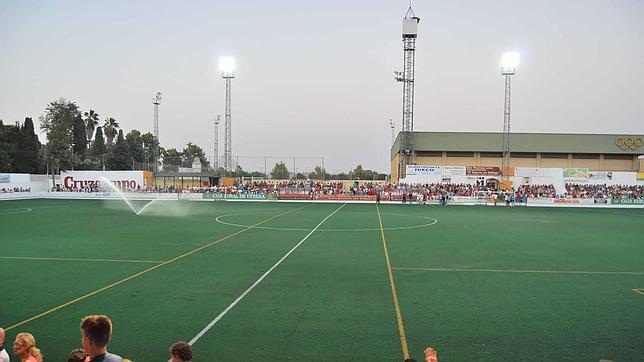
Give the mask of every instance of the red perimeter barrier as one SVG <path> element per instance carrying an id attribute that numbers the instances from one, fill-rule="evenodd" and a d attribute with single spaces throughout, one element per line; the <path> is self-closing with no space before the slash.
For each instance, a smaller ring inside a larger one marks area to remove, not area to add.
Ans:
<path id="1" fill-rule="evenodd" d="M 348 194 L 334 195 L 314 195 L 312 199 L 309 194 L 279 194 L 277 199 L 284 200 L 335 200 L 339 201 L 350 200 L 371 201 L 375 201 L 376 197 L 373 195 L 352 195 Z"/>

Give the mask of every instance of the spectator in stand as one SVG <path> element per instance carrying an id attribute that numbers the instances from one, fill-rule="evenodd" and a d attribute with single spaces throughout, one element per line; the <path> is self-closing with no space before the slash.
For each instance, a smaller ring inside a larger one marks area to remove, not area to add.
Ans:
<path id="1" fill-rule="evenodd" d="M 5 333 L 4 329 L 0 327 L 0 362 L 10 362 L 10 359 L 8 354 L 4 347 Z"/>
<path id="2" fill-rule="evenodd" d="M 191 346 L 189 343 L 182 341 L 178 341 L 171 345 L 170 350 L 169 348 L 171 358 L 170 362 L 190 362 L 192 359 L 192 351 Z"/>
<path id="3" fill-rule="evenodd" d="M 120 356 L 107 352 L 107 346 L 111 338 L 112 328 L 112 321 L 106 315 L 91 315 L 83 318 L 80 325 L 84 350 L 88 352 L 90 357 L 90 362 L 121 362 L 124 360 Z"/>
<path id="4" fill-rule="evenodd" d="M 34 336 L 29 333 L 19 333 L 16 337 L 13 346 L 13 350 L 14 354 L 20 356 L 22 362 L 42 362 L 43 360 L 42 354 L 38 348 L 36 348 L 36 344 Z"/>

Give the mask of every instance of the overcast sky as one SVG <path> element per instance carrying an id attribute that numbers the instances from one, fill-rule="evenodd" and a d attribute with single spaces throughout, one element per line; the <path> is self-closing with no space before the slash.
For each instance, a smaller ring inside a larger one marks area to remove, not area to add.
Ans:
<path id="1" fill-rule="evenodd" d="M 394 80 L 393 71 L 402 69 L 401 21 L 409 1 L 337 0 L 313 1 L 51 1 L 1 0 L 0 5 L 0 118 L 8 124 L 31 116 L 36 121 L 49 102 L 63 96 L 84 110 L 95 109 L 103 119 L 114 116 L 124 130 L 152 131 L 153 117 L 152 98 L 158 90 L 164 94 L 159 110 L 161 146 L 183 148 L 188 141 L 202 146 L 210 158 L 213 152 L 213 119 L 221 113 L 219 152 L 223 156 L 225 83 L 216 72 L 218 56 L 235 56 L 239 70 L 232 84 L 233 153 L 245 169 L 259 168 L 257 161 L 243 156 L 299 156 L 322 157 L 329 172 L 347 171 L 357 165 L 389 173 L 391 133 L 387 119 L 394 119 L 397 132 L 401 125 L 401 85 Z M 644 133 L 644 0 L 532 0 L 443 0 L 413 2 L 414 13 L 420 18 L 416 60 L 415 131 L 502 131 L 504 83 L 498 69 L 502 52 L 513 50 L 521 52 L 521 63 L 512 84 L 512 132 L 609 133 Z M 298 161 L 298 171 L 312 171 L 314 161 Z"/>

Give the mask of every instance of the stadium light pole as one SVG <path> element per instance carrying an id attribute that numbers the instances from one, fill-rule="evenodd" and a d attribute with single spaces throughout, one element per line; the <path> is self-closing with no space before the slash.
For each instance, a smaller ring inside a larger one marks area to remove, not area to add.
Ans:
<path id="1" fill-rule="evenodd" d="M 394 143 L 395 137 L 395 126 L 392 119 L 389 119 L 389 125 L 391 129 L 391 146 L 392 148 Z"/>
<path id="2" fill-rule="evenodd" d="M 230 171 L 232 167 L 232 140 L 231 117 L 231 81 L 236 75 L 236 63 L 234 58 L 229 56 L 219 57 L 219 70 L 226 83 L 225 119 L 225 131 L 224 154 L 224 167 L 226 172 Z"/>
<path id="3" fill-rule="evenodd" d="M 504 116 L 503 131 L 503 151 L 502 170 L 504 182 L 509 180 L 510 160 L 510 106 L 511 84 L 511 76 L 515 75 L 517 67 L 519 63 L 520 56 L 518 52 L 507 52 L 502 57 L 501 74 L 505 76 Z"/>

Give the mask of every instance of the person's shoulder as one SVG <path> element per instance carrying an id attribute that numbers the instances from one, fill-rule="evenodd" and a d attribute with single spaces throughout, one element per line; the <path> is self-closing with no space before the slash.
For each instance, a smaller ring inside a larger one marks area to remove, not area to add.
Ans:
<path id="1" fill-rule="evenodd" d="M 108 352 L 108 353 L 105 354 L 105 359 L 102 361 L 107 362 L 122 362 L 123 360 L 123 358 L 121 356 L 114 354 Z"/>
<path id="2" fill-rule="evenodd" d="M 107 352 L 107 353 L 97 356 L 91 361 L 93 362 L 121 362 L 124 360 L 121 356 Z"/>

